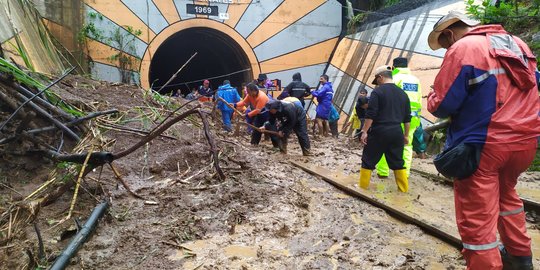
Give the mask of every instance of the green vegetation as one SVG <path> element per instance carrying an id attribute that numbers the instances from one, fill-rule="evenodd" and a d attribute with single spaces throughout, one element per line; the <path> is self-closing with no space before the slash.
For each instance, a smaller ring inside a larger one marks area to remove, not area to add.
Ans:
<path id="1" fill-rule="evenodd" d="M 119 65 L 120 70 L 121 80 L 124 83 L 132 83 L 131 75 L 131 71 L 135 63 L 133 63 L 131 55 L 136 54 L 136 49 L 134 43 L 136 37 L 142 34 L 142 30 L 136 30 L 130 26 L 126 26 L 127 34 L 119 28 L 112 32 L 112 37 L 110 40 L 115 47 L 119 49 L 119 52 L 107 58 L 112 61 L 119 61 Z"/>
<path id="2" fill-rule="evenodd" d="M 351 18 L 347 24 L 347 29 L 349 34 L 353 34 L 355 33 L 357 28 L 367 17 L 367 15 L 374 11 L 384 8 L 390 7 L 397 4 L 401 2 L 401 0 L 372 0 L 374 1 L 369 1 L 369 7 L 367 11 L 362 11 L 356 10 L 355 15 Z"/>
<path id="3" fill-rule="evenodd" d="M 501 1 L 496 5 L 491 5 L 489 0 L 485 0 L 480 4 L 475 4 L 475 0 L 466 0 L 466 9 L 467 13 L 476 19 L 480 20 L 484 24 L 501 24 L 509 32 L 522 38 L 530 47 L 536 56 L 540 55 L 540 0 L 515 0 Z M 537 37 L 534 37 L 535 33 Z"/>
<path id="4" fill-rule="evenodd" d="M 45 88 L 45 85 L 14 65 L 8 61 L 0 57 L 0 72 L 4 73 L 9 74 L 19 83 L 28 87 L 34 88 L 40 90 Z M 78 109 L 62 101 L 62 99 L 55 93 L 48 90 L 44 92 L 47 99 L 53 104 L 54 104 L 66 112 L 74 116 L 80 117 L 84 114 Z"/>
<path id="5" fill-rule="evenodd" d="M 535 158 L 532 163 L 528 170 L 531 171 L 540 171 L 540 151 L 538 148 L 536 154 Z"/>
<path id="6" fill-rule="evenodd" d="M 135 67 L 131 55 L 136 55 L 136 48 L 134 42 L 138 36 L 142 35 L 142 31 L 127 25 L 123 28 L 117 28 L 108 35 L 103 30 L 98 28 L 95 24 L 96 21 L 102 21 L 104 17 L 100 14 L 95 12 L 88 12 L 88 22 L 85 23 L 77 35 L 77 39 L 81 47 L 86 49 L 86 55 L 89 56 L 87 41 L 88 38 L 98 41 L 118 49 L 120 51 L 108 57 L 107 60 L 114 62 L 119 61 L 119 70 L 122 83 L 131 83 L 132 81 L 131 70 Z M 93 61 L 88 58 L 89 63 Z"/>

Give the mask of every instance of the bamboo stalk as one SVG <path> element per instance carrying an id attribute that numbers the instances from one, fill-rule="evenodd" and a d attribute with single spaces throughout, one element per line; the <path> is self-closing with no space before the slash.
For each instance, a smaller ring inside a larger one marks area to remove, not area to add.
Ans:
<path id="1" fill-rule="evenodd" d="M 33 99 L 34 99 L 43 93 L 51 87 L 60 81 L 64 78 L 72 71 L 76 68 L 74 67 L 73 67 L 65 73 L 60 77 L 58 78 L 43 89 L 29 98 L 20 98 L 24 100 L 24 101 L 10 116 L 0 128 L 0 131 L 4 128 L 5 124 L 11 120 L 17 113 L 18 111 L 24 107 L 27 103 L 31 103 Z M 19 93 L 19 95 L 23 96 L 24 97 L 25 96 Z M 74 133 L 73 135 L 78 138 Z"/>
<path id="2" fill-rule="evenodd" d="M 198 52 L 195 52 L 179 69 L 175 72 L 165 84 L 161 86 L 159 90 L 156 92 L 160 93 L 171 81 L 175 79 L 178 73 L 198 54 Z"/>
<path id="3" fill-rule="evenodd" d="M 53 124 L 63 131 L 70 137 L 76 141 L 80 141 L 80 137 L 58 120 L 56 119 L 43 109 L 31 101 L 30 102 L 28 98 L 21 94 L 15 91 L 15 95 L 20 99 L 25 102 L 28 101 L 27 104 L 37 113 L 42 117 L 46 119 Z M 10 119 L 10 118 L 14 116 L 16 112 L 14 112 L 4 123 L 1 127 L 0 125 L 0 130 L 5 126 Z M 22 106 L 18 107 L 22 109 Z"/>
<path id="4" fill-rule="evenodd" d="M 70 207 L 67 218 L 65 219 L 69 219 L 71 217 L 75 204 L 77 198 L 81 180 L 83 178 L 83 174 L 87 166 L 92 152 L 93 152 L 94 146 L 92 146 L 90 150 L 86 156 L 85 160 L 79 173 L 75 188 L 74 194 L 71 202 Z"/>

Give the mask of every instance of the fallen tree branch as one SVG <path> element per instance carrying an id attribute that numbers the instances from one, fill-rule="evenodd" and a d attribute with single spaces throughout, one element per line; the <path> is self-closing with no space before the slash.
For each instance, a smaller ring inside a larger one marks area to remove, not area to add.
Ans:
<path id="1" fill-rule="evenodd" d="M 43 241 L 40 231 L 36 222 L 34 222 L 33 225 L 35 231 L 37 236 L 38 242 L 38 258 L 40 261 L 44 260 L 45 256 Z"/>
<path id="2" fill-rule="evenodd" d="M 64 124 L 67 128 L 71 126 L 76 125 L 84 121 L 103 115 L 116 113 L 119 111 L 115 109 L 110 110 L 91 113 L 83 117 L 77 118 L 71 121 Z M 35 134 L 43 132 L 51 131 L 57 129 L 57 127 L 53 125 L 54 126 L 50 126 L 41 128 L 36 128 L 22 132 L 22 134 L 28 135 L 31 134 Z M 9 142 L 16 138 L 18 136 L 16 135 L 6 138 L 0 140 L 0 144 L 4 144 Z"/>
<path id="3" fill-rule="evenodd" d="M 118 159 L 130 154 L 145 144 L 153 139 L 157 136 L 162 133 L 174 124 L 192 114 L 196 113 L 198 108 L 200 108 L 200 105 L 198 105 L 193 108 L 181 114 L 174 117 L 167 122 L 163 123 L 150 132 L 147 136 L 143 138 L 137 143 L 129 148 L 119 152 L 119 153 L 114 154 L 114 159 Z"/>
<path id="4" fill-rule="evenodd" d="M 76 118 L 71 121 L 64 124 L 64 125 L 68 127 L 79 124 L 80 123 L 84 121 L 88 120 L 104 115 L 118 113 L 118 109 L 112 109 L 110 110 L 102 111 L 90 113 L 87 115 L 82 117 Z M 25 131 L 25 133 L 32 134 L 44 132 L 49 131 L 56 129 L 56 127 L 54 126 L 51 126 L 47 127 Z"/>
<path id="5" fill-rule="evenodd" d="M 213 158 L 214 167 L 215 167 L 217 173 L 218 173 L 220 180 L 224 180 L 225 179 L 225 175 L 221 169 L 219 165 L 219 161 L 218 150 L 214 140 L 210 132 L 208 121 L 205 115 L 201 112 L 197 110 L 197 112 L 201 118 L 203 122 L 204 127 L 205 135 L 211 148 L 210 151 Z"/>

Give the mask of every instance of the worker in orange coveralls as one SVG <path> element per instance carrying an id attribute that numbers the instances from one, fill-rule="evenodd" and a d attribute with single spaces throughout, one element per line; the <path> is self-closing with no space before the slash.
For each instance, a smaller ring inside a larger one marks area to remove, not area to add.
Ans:
<path id="1" fill-rule="evenodd" d="M 537 138 L 540 134 L 538 83 L 540 75 L 536 69 L 537 61 L 528 46 L 520 39 L 507 33 L 501 25 L 481 25 L 477 22 L 456 11 L 452 11 L 437 22 L 428 38 L 429 46 L 434 50 L 441 48 L 447 49 L 441 68 L 434 82 L 434 89 L 428 94 L 428 110 L 434 115 L 441 118 L 450 117 L 451 121 L 447 131 L 446 152 L 462 153 L 477 152 L 469 160 L 478 159 L 468 176 L 455 177 L 454 185 L 456 220 L 463 244 L 463 253 L 468 269 L 480 270 L 495 269 L 518 269 L 532 269 L 531 239 L 527 234 L 523 204 L 515 190 L 518 176 L 529 167 L 534 158 L 537 147 Z M 450 163 L 461 160 L 457 157 L 449 159 Z M 457 175 L 463 168 L 454 168 Z M 497 238 L 497 230 L 500 236 L 501 246 Z"/>
<path id="2" fill-rule="evenodd" d="M 248 95 L 244 99 L 239 102 L 234 104 L 234 107 L 245 106 L 252 106 L 254 109 L 246 113 L 246 117 L 250 119 L 255 127 L 259 128 L 263 126 L 265 122 L 269 120 L 269 112 L 265 109 L 265 105 L 268 103 L 269 99 L 267 95 L 256 86 L 258 85 L 251 83 L 247 85 Z M 262 133 L 254 129 L 251 135 L 251 145 L 259 145 L 261 138 Z M 279 148 L 279 139 L 275 136 L 271 136 L 272 143 L 274 147 Z"/>

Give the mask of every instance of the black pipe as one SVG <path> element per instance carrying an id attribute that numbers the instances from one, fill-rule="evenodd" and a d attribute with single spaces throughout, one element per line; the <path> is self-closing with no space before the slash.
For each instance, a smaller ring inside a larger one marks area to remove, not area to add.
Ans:
<path id="1" fill-rule="evenodd" d="M 99 220 L 103 217 L 105 213 L 109 206 L 109 202 L 103 202 L 96 206 L 88 219 L 80 231 L 76 234 L 74 238 L 69 244 L 66 248 L 57 258 L 54 263 L 48 270 L 62 270 L 66 268 L 69 263 L 71 259 L 76 253 L 80 247 L 84 244 L 97 225 Z"/>
<path id="2" fill-rule="evenodd" d="M 58 153 L 51 150 L 47 150 L 48 156 L 54 160 L 61 162 L 72 162 L 76 163 L 83 164 L 87 157 L 88 153 L 75 154 L 71 154 L 63 155 Z M 88 164 L 95 166 L 100 166 L 107 163 L 111 163 L 115 158 L 113 154 L 109 152 L 92 152 L 89 157 Z"/>

